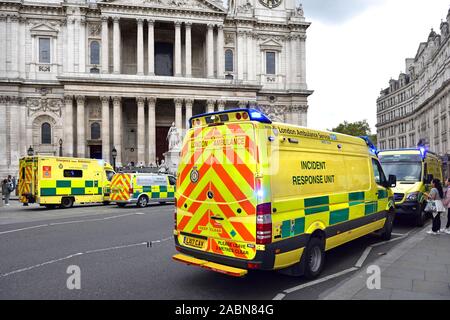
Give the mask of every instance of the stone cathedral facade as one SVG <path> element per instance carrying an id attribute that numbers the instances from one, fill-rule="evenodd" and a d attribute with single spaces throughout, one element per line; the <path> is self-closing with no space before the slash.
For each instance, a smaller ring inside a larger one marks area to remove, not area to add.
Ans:
<path id="1" fill-rule="evenodd" d="M 132 162 L 147 165 L 161 159 L 167 148 L 167 132 L 173 122 L 184 134 L 189 117 L 196 114 L 240 107 L 260 108 L 274 120 L 307 126 L 308 98 L 313 93 L 307 88 L 305 54 L 306 31 L 310 24 L 305 19 L 302 7 L 293 0 L 230 0 L 226 9 L 221 0 L 10 0 L 0 2 L 0 175 L 17 173 L 19 157 L 25 156 L 30 145 L 37 154 L 100 158 L 111 161 L 111 151 L 114 147 L 118 153 L 116 161 L 120 165 Z"/>

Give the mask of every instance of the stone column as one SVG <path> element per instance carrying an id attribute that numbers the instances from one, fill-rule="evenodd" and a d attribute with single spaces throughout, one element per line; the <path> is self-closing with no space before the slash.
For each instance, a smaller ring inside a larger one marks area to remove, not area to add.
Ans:
<path id="1" fill-rule="evenodd" d="M 243 42 L 244 32 L 242 31 L 238 31 L 237 40 L 237 76 L 238 80 L 243 80 L 244 78 L 244 53 Z"/>
<path id="2" fill-rule="evenodd" d="M 290 40 L 290 36 L 286 36 L 285 41 L 284 49 L 285 51 L 285 77 L 286 89 L 290 88 L 291 78 L 291 63 Z"/>
<path id="3" fill-rule="evenodd" d="M 113 131 L 114 129 L 113 136 L 113 147 L 117 150 L 116 165 L 118 168 L 122 165 L 121 161 L 122 149 L 122 124 L 121 126 L 122 114 L 121 97 L 113 97 Z"/>
<path id="4" fill-rule="evenodd" d="M 298 83 L 297 74 L 297 50 L 296 45 L 297 39 L 296 41 L 297 36 L 291 36 L 291 40 L 290 42 L 291 46 L 290 53 L 291 60 L 290 63 L 291 83 L 291 88 L 294 88 L 296 83 Z"/>
<path id="5" fill-rule="evenodd" d="M 148 26 L 148 75 L 154 75 L 154 21 L 150 19 L 147 20 Z"/>
<path id="6" fill-rule="evenodd" d="M 218 103 L 218 111 L 224 111 L 225 109 L 225 107 L 226 101 L 222 100 L 219 100 Z"/>
<path id="7" fill-rule="evenodd" d="M 302 89 L 306 89 L 306 35 L 301 35 L 299 38 L 299 50 L 298 50 L 300 57 L 298 63 L 299 63 L 298 72 L 298 79 L 302 86 Z"/>
<path id="8" fill-rule="evenodd" d="M 247 80 L 252 81 L 256 80 L 255 71 L 255 63 L 256 59 L 255 58 L 252 54 L 253 42 L 253 36 L 252 32 L 248 32 L 247 35 L 247 48 L 246 52 L 247 58 Z"/>
<path id="9" fill-rule="evenodd" d="M 182 76 L 181 63 L 181 22 L 176 20 L 175 25 L 175 75 L 176 77 L 180 77 Z"/>
<path id="10" fill-rule="evenodd" d="M 191 29 L 192 23 L 188 22 L 186 23 L 185 24 L 185 76 L 188 77 L 192 77 L 192 58 L 191 37 Z"/>
<path id="11" fill-rule="evenodd" d="M 149 147 L 148 152 L 149 150 L 148 158 L 149 164 L 154 163 L 156 163 L 156 133 L 155 114 L 155 110 L 156 98 L 152 97 L 151 97 L 147 99 L 148 103 L 148 145 Z"/>
<path id="12" fill-rule="evenodd" d="M 80 22 L 79 37 L 79 67 L 78 72 L 83 73 L 87 72 L 86 71 L 86 22 L 85 18 L 81 18 Z"/>
<path id="13" fill-rule="evenodd" d="M 174 100 L 175 106 L 175 126 L 178 128 L 179 132 L 182 132 L 182 107 L 183 99 L 179 98 L 175 98 Z"/>
<path id="14" fill-rule="evenodd" d="M 210 78 L 214 78 L 214 53 L 213 42 L 214 44 L 213 29 L 214 25 L 212 24 L 208 24 L 207 27 L 207 40 L 206 38 L 207 46 L 207 77 Z"/>
<path id="15" fill-rule="evenodd" d="M 300 124 L 299 111 L 299 106 L 294 106 L 293 105 L 291 114 L 292 124 L 294 125 L 298 125 Z"/>
<path id="16" fill-rule="evenodd" d="M 67 65 L 68 63 L 67 69 L 69 73 L 74 72 L 74 20 L 72 17 L 68 17 L 70 18 L 67 18 L 67 38 L 66 36 L 67 42 Z M 35 61 L 33 61 L 37 63 L 39 58 L 36 55 Z M 38 43 L 36 43 L 36 46 L 38 46 Z M 37 39 L 34 40 L 37 42 Z M 37 52 L 37 50 L 34 51 Z"/>
<path id="17" fill-rule="evenodd" d="M 215 102 L 214 100 L 207 100 L 207 112 L 210 113 L 214 112 Z"/>
<path id="18" fill-rule="evenodd" d="M 84 158 L 85 156 L 86 143 L 85 142 L 85 97 L 83 96 L 78 96 L 76 97 L 77 107 L 77 157 Z"/>
<path id="19" fill-rule="evenodd" d="M 26 58 L 24 47 L 25 49 L 26 43 L 25 34 L 25 30 L 27 22 L 26 23 L 26 18 L 21 17 L 20 19 L 19 17 L 19 31 L 18 54 L 18 67 L 19 77 L 23 78 L 27 78 L 26 77 L 25 71 L 26 67 L 25 56 Z M 60 59 L 61 55 L 59 51 L 57 57 L 54 58 L 56 59 L 59 66 L 57 67 L 61 68 L 62 64 Z M 59 36 L 55 41 L 55 44 L 59 49 L 62 36 Z"/>
<path id="20" fill-rule="evenodd" d="M 243 80 L 248 80 L 248 63 L 247 56 L 249 52 L 248 51 L 249 49 L 247 45 L 247 31 L 244 31 L 243 34 L 242 44 L 241 49 L 242 47 L 243 72 Z"/>
<path id="21" fill-rule="evenodd" d="M 224 78 L 225 67 L 224 66 L 224 34 L 223 25 L 219 25 L 218 27 L 217 48 L 217 78 L 222 79 L 220 78 Z"/>
<path id="22" fill-rule="evenodd" d="M 102 65 L 101 69 L 103 73 L 109 73 L 109 37 L 108 22 L 109 18 L 105 16 L 102 16 L 102 23 L 101 44 Z"/>
<path id="23" fill-rule="evenodd" d="M 18 35 L 19 31 L 18 27 L 19 23 L 19 17 L 17 16 L 11 16 L 10 25 L 11 23 L 11 34 L 8 36 L 12 38 L 11 39 L 10 46 L 11 44 L 10 50 L 11 54 L 10 59 L 10 63 L 9 76 L 14 78 L 18 77 Z M 52 62 L 54 61 L 54 57 L 52 55 Z"/>
<path id="24" fill-rule="evenodd" d="M 101 129 L 102 145 L 102 156 L 105 161 L 109 162 L 111 161 L 110 152 L 110 131 L 109 133 L 110 125 L 110 115 L 109 104 L 110 98 L 107 96 L 103 96 L 99 99 L 101 99 L 102 107 L 102 125 Z"/>
<path id="25" fill-rule="evenodd" d="M 138 164 L 141 163 L 145 164 L 145 108 L 145 98 L 143 97 L 138 97 L 136 98 L 137 104 L 137 160 Z"/>
<path id="26" fill-rule="evenodd" d="M 121 61 L 120 53 L 121 47 L 121 41 L 120 36 L 121 38 L 120 30 L 119 17 L 114 17 L 113 20 L 113 70 L 115 74 L 119 74 L 120 73 L 121 65 L 120 67 Z"/>
<path id="27" fill-rule="evenodd" d="M 192 109 L 194 101 L 194 99 L 187 99 L 185 100 L 186 116 L 186 128 L 187 130 L 190 126 L 190 125 L 189 121 L 192 116 Z"/>
<path id="28" fill-rule="evenodd" d="M 65 152 L 65 156 L 72 157 L 73 155 L 73 125 L 74 127 L 73 118 L 73 97 L 68 95 L 67 94 L 64 98 L 65 102 L 64 123 L 64 138 Z"/>
<path id="29" fill-rule="evenodd" d="M 6 48 L 6 17 L 3 13 L 0 16 L 0 47 L 2 48 Z M 6 72 L 6 50 L 4 49 L 0 51 L 0 74 L 5 74 Z"/>
<path id="30" fill-rule="evenodd" d="M 139 75 L 143 75 L 144 73 L 144 54 L 143 23 L 143 19 L 139 18 L 137 20 L 137 74 Z"/>

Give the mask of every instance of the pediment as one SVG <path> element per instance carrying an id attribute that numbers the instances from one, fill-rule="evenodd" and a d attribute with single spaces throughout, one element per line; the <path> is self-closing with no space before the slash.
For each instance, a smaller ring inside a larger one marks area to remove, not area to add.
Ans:
<path id="1" fill-rule="evenodd" d="M 58 30 L 45 23 L 41 23 L 34 26 L 29 30 L 32 32 L 58 32 Z"/>
<path id="2" fill-rule="evenodd" d="M 273 39 L 269 39 L 265 41 L 260 44 L 261 46 L 270 47 L 282 47 L 282 44 L 277 41 Z"/>
<path id="3" fill-rule="evenodd" d="M 163 8 L 180 10 L 206 10 L 212 12 L 222 13 L 226 13 L 226 10 L 220 0 L 104 0 L 98 4 L 105 4 L 123 6 L 129 6 L 149 8 Z"/>

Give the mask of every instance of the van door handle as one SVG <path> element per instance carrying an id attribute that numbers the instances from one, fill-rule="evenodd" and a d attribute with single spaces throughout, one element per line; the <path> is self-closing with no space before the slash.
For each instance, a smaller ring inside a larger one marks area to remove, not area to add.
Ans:
<path id="1" fill-rule="evenodd" d="M 216 220 L 220 220 L 221 221 L 225 219 L 222 217 L 212 216 L 211 219 Z"/>

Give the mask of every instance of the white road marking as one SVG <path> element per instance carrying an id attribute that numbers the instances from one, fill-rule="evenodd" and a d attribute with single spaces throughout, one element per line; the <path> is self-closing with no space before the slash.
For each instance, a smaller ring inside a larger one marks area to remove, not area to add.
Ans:
<path id="1" fill-rule="evenodd" d="M 372 249 L 372 247 L 370 246 L 368 247 L 367 247 L 355 265 L 355 267 L 360 268 L 363 264 L 365 260 L 366 260 Z"/>
<path id="2" fill-rule="evenodd" d="M 403 236 L 406 234 L 398 233 L 392 233 L 393 236 Z"/>
<path id="3" fill-rule="evenodd" d="M 342 271 L 325 277 L 318 279 L 314 281 L 303 284 L 289 289 L 284 290 L 283 293 L 287 294 L 303 289 L 307 287 L 313 286 L 320 283 L 336 278 L 351 272 L 352 272 L 359 269 L 355 267 L 350 268 Z"/>
<path id="4" fill-rule="evenodd" d="M 117 215 L 109 217 L 103 218 L 91 219 L 77 220 L 62 222 L 51 223 L 28 227 L 23 228 L 4 231 L 0 232 L 0 235 L 12 233 L 22 231 L 39 228 L 61 225 L 80 223 L 89 222 L 104 221 L 128 216 L 139 215 L 144 215 L 147 213 L 129 213 L 127 214 Z"/>
<path id="5" fill-rule="evenodd" d="M 276 295 L 272 300 L 282 300 L 286 295 L 282 293 L 280 293 Z"/>
<path id="6" fill-rule="evenodd" d="M 0 274 L 0 278 L 6 277 L 15 274 L 23 272 L 32 270 L 43 266 L 70 259 L 74 257 L 95 253 L 103 252 L 134 247 L 143 246 L 148 246 L 149 244 L 160 243 L 167 241 L 173 237 L 168 237 L 163 239 L 146 242 L 142 242 L 131 244 L 126 245 L 116 246 L 105 248 L 90 250 L 83 252 L 72 254 L 65 257 L 55 259 L 51 260 L 38 264 L 32 266 L 26 267 L 9 272 L 2 274 Z"/>

